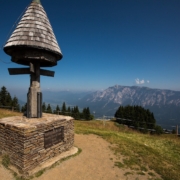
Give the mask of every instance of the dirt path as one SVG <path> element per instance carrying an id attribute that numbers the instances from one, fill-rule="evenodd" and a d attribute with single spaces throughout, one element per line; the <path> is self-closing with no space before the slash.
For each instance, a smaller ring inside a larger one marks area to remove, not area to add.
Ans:
<path id="1" fill-rule="evenodd" d="M 13 175 L 6 169 L 1 165 L 0 166 L 0 180 L 14 180 Z"/>
<path id="2" fill-rule="evenodd" d="M 95 135 L 75 135 L 75 146 L 76 146 L 82 149 L 82 151 L 79 155 L 64 162 L 52 169 L 48 170 L 41 176 L 37 178 L 34 178 L 34 180 L 146 180 L 151 179 L 147 175 L 145 176 L 135 174 L 133 175 L 124 176 L 125 172 L 129 172 L 129 171 L 121 169 L 114 167 L 114 162 L 116 158 L 113 153 L 109 148 L 110 144 L 101 138 Z M 11 174 L 6 170 L 2 167 L 0 167 L 0 180 L 12 180 L 13 178 Z"/>
<path id="3" fill-rule="evenodd" d="M 109 148 L 108 149 L 109 144 L 101 138 L 97 136 L 93 135 L 76 135 L 75 138 L 75 146 L 76 146 L 82 149 L 82 151 L 80 155 L 76 156 L 76 157 L 64 162 L 55 168 L 48 171 L 40 177 L 36 179 L 41 180 L 74 180 L 101 180 L 101 179 L 105 180 L 105 179 L 109 180 L 111 179 L 116 180 L 120 179 L 121 175 L 118 171 L 120 169 L 113 168 L 114 164 L 110 158 L 113 158 L 112 153 Z"/>

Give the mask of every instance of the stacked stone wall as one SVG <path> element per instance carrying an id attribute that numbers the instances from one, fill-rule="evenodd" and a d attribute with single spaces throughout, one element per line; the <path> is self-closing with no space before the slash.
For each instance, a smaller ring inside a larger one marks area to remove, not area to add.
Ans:
<path id="1" fill-rule="evenodd" d="M 43 163 L 49 159 L 58 155 L 65 151 L 66 151 L 72 148 L 74 143 L 74 126 L 73 119 L 65 120 L 67 119 L 61 119 L 57 120 L 53 120 L 45 123 L 43 122 L 36 123 L 35 125 L 26 127 L 26 126 L 17 125 L 2 123 L 0 120 L 0 151 L 5 154 L 9 155 L 12 164 L 13 164 L 23 173 L 27 172 L 33 169 L 39 165 L 39 164 Z M 44 135 L 45 133 L 59 127 L 64 127 L 64 131 L 63 140 L 57 144 L 50 146 L 52 147 L 45 148 Z"/>

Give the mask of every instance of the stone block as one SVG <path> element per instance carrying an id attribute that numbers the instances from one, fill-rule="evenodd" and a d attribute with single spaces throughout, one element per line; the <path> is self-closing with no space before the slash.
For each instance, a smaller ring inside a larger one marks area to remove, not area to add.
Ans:
<path id="1" fill-rule="evenodd" d="M 20 117 L 11 117 L 0 119 L 0 152 L 9 155 L 12 164 L 18 168 L 21 173 L 26 174 L 35 168 L 39 165 L 56 156 L 57 156 L 63 152 L 67 151 L 73 147 L 74 139 L 74 121 L 72 117 L 46 114 L 43 114 L 43 118 L 36 118 L 28 119 Z"/>

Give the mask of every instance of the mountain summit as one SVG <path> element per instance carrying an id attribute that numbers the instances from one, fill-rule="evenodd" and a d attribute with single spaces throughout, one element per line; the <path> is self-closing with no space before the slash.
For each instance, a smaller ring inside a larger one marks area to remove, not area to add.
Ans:
<path id="1" fill-rule="evenodd" d="M 121 105 L 140 105 L 144 107 L 147 106 L 151 106 L 158 105 L 156 106 L 167 105 L 172 105 L 180 106 L 180 92 L 178 91 L 167 90 L 153 89 L 145 87 L 133 86 L 132 87 L 126 86 L 115 85 L 115 86 L 109 88 L 103 91 L 98 91 L 91 94 L 85 97 L 84 100 L 86 99 L 87 102 L 93 102 L 106 101 L 106 104 L 104 104 L 104 107 L 108 105 L 108 103 L 113 103 L 111 102 Z"/>

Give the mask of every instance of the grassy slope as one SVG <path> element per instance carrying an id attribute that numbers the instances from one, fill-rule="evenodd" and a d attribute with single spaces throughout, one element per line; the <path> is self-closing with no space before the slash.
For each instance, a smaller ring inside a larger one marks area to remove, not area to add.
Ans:
<path id="1" fill-rule="evenodd" d="M 0 119 L 6 117 L 16 116 L 20 116 L 23 114 L 18 112 L 13 112 L 9 110 L 1 109 L 0 107 Z"/>
<path id="2" fill-rule="evenodd" d="M 130 130 L 123 126 L 118 126 L 120 127 L 115 126 L 114 122 L 106 122 L 105 127 L 102 121 L 93 121 L 87 122 L 79 121 L 75 121 L 75 133 L 83 133 L 87 134 L 90 133 L 98 135 L 102 137 L 112 144 L 116 144 L 113 149 L 115 153 L 119 157 L 123 155 L 123 162 L 117 162 L 117 166 L 124 168 L 130 168 L 134 170 L 140 171 L 142 172 L 151 169 L 158 173 L 162 178 L 164 180 L 180 180 L 180 174 L 179 172 L 180 168 L 180 139 L 174 135 L 162 135 L 160 136 L 140 134 L 140 133 Z"/>

